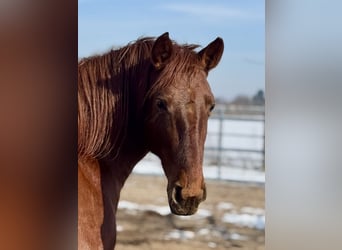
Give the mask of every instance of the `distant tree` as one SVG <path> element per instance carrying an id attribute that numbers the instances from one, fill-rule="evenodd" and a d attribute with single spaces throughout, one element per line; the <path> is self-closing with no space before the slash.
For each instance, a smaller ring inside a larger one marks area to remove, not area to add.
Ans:
<path id="1" fill-rule="evenodd" d="M 255 105 L 264 105 L 265 103 L 264 91 L 263 90 L 259 90 L 252 98 L 252 103 Z"/>
<path id="2" fill-rule="evenodd" d="M 249 105 L 251 104 L 251 100 L 248 96 L 244 95 L 238 95 L 231 103 L 231 104 L 240 105 Z"/>

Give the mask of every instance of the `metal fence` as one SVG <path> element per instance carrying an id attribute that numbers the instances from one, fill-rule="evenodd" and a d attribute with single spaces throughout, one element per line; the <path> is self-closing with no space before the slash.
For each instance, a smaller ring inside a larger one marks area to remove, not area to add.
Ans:
<path id="1" fill-rule="evenodd" d="M 225 167 L 234 167 L 264 171 L 265 167 L 264 152 L 265 147 L 264 122 L 264 115 L 262 114 L 245 115 L 239 114 L 226 114 L 222 111 L 218 111 L 209 119 L 208 126 L 207 141 L 206 139 L 204 161 L 206 165 L 212 166 L 216 166 L 220 168 Z"/>

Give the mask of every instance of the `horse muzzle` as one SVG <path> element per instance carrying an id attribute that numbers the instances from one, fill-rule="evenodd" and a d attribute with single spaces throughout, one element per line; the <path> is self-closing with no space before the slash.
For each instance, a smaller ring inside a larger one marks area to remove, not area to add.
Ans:
<path id="1" fill-rule="evenodd" d="M 199 189 L 193 190 L 195 189 L 184 188 L 177 183 L 175 183 L 175 184 L 168 188 L 168 195 L 169 205 L 172 213 L 178 215 L 192 215 L 196 213 L 198 209 L 199 204 L 206 199 L 206 189 L 204 185 Z"/>

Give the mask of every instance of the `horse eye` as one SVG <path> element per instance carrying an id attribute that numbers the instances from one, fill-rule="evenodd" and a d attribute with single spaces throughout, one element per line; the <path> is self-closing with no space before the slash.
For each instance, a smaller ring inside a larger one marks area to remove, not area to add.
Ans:
<path id="1" fill-rule="evenodd" d="M 157 104 L 158 109 L 165 111 L 167 110 L 167 108 L 166 101 L 165 101 L 161 99 L 157 99 L 156 106 Z"/>
<path id="2" fill-rule="evenodd" d="M 211 113 L 215 107 L 215 104 L 213 104 L 211 105 L 209 110 L 210 110 Z"/>

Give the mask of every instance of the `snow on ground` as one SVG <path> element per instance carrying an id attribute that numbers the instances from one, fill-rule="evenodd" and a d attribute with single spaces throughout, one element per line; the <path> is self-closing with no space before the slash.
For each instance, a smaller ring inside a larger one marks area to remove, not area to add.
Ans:
<path id="1" fill-rule="evenodd" d="M 220 210 L 230 210 L 234 208 L 234 205 L 232 203 L 226 202 L 220 202 L 219 204 L 218 202 L 217 208 Z"/>
<path id="2" fill-rule="evenodd" d="M 246 227 L 253 228 L 261 230 L 265 228 L 265 212 L 262 208 L 242 207 L 238 212 L 232 203 L 219 203 L 216 208 L 223 210 L 228 210 L 223 215 L 221 219 L 223 223 L 230 223 L 242 227 Z M 134 215 L 140 212 L 152 211 L 162 216 L 166 216 L 171 214 L 170 208 L 168 206 L 146 205 L 139 204 L 123 200 L 119 202 L 118 209 L 123 210 L 129 214 L 133 214 Z M 182 239 L 190 239 L 194 237 L 195 233 L 191 231 L 172 230 L 169 234 L 165 236 L 168 239 L 173 239 L 177 238 Z M 199 220 L 213 216 L 212 212 L 208 210 L 204 209 L 199 209 L 195 215 L 189 216 L 180 216 L 179 219 L 184 220 Z M 197 232 L 200 235 L 204 235 L 208 233 L 208 231 L 201 230 Z M 121 227 L 119 227 L 118 231 L 125 230 Z M 233 236 L 238 238 L 238 235 Z"/>
<path id="3" fill-rule="evenodd" d="M 174 239 L 179 239 L 183 240 L 192 239 L 195 237 L 195 233 L 192 231 L 186 230 L 182 230 L 174 229 L 165 236 L 166 241 L 167 240 Z"/>
<path id="4" fill-rule="evenodd" d="M 264 172 L 252 169 L 248 169 L 228 167 L 222 167 L 220 168 L 214 165 L 210 166 L 203 166 L 204 176 L 207 179 L 217 179 L 233 181 L 242 182 L 247 182 L 258 183 L 262 184 L 265 183 L 265 174 Z M 133 173 L 140 174 L 164 175 L 164 173 L 159 159 L 155 155 L 149 154 L 148 157 L 139 162 L 135 167 Z"/>
<path id="5" fill-rule="evenodd" d="M 240 226 L 245 227 L 260 229 L 264 229 L 265 227 L 265 216 L 263 215 L 240 214 L 233 213 L 227 213 L 223 215 L 222 221 Z"/>
<path id="6" fill-rule="evenodd" d="M 131 214 L 136 214 L 137 212 L 150 211 L 154 212 L 162 216 L 165 216 L 171 214 L 171 212 L 169 206 L 144 205 L 135 203 L 122 200 L 124 201 L 119 201 L 118 208 L 118 209 L 122 209 Z M 203 209 L 197 209 L 199 210 L 195 214 L 190 217 L 191 216 L 181 216 L 180 218 L 184 220 L 195 219 L 199 219 L 206 218 L 212 215 L 212 214 L 209 210 Z"/>
<path id="7" fill-rule="evenodd" d="M 152 211 L 159 214 L 163 216 L 170 214 L 170 210 L 169 206 L 163 206 L 147 205 L 143 205 L 127 201 L 120 201 L 118 207 L 120 209 L 124 209 L 130 213 L 134 214 L 135 213 L 139 211 Z"/>

